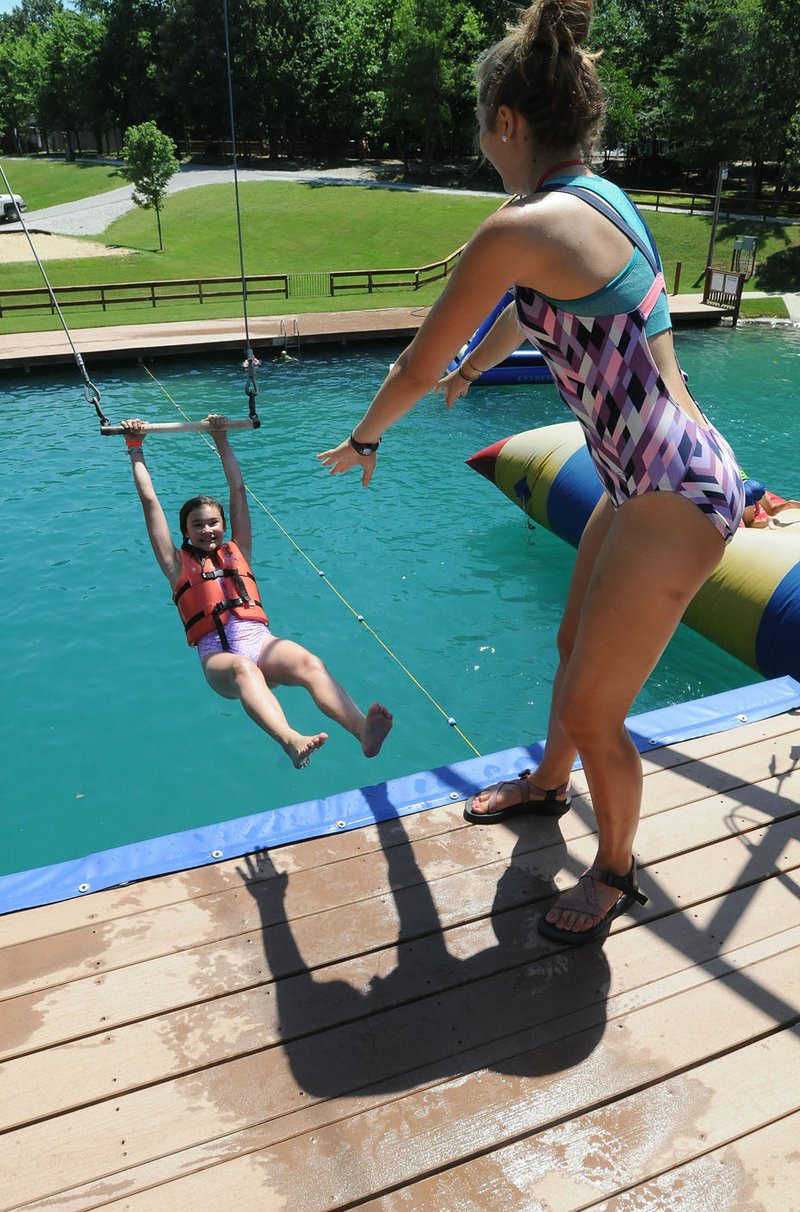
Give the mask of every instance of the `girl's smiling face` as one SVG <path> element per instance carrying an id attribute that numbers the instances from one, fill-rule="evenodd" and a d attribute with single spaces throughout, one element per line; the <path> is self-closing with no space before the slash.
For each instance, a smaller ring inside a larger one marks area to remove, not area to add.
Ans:
<path id="1" fill-rule="evenodd" d="M 186 520 L 186 537 L 191 545 L 199 550 L 206 551 L 213 551 L 219 549 L 223 541 L 225 525 L 220 511 L 212 506 L 205 504 L 190 511 Z"/>

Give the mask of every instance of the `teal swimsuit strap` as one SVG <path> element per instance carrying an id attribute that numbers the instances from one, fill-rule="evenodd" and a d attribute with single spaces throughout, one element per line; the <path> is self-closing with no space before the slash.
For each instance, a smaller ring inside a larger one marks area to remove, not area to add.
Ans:
<path id="1" fill-rule="evenodd" d="M 544 187 L 544 192 L 560 191 L 580 198 L 604 216 L 634 244 L 645 258 L 656 276 L 662 272 L 660 257 L 653 237 L 644 219 L 636 212 L 641 221 L 647 238 L 635 230 L 608 201 L 593 190 L 574 184 L 555 182 Z"/>

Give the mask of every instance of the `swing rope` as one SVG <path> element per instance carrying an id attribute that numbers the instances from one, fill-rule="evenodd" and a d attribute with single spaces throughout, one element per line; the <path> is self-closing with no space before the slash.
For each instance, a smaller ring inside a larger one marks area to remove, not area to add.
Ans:
<path id="1" fill-rule="evenodd" d="M 308 554 L 304 550 L 251 488 L 245 482 L 245 488 L 249 496 L 269 518 L 276 527 L 341 602 L 376 641 L 414 684 L 419 689 L 476 756 L 481 756 L 480 752 L 459 727 L 456 720 L 448 713 L 421 683 L 382 638 L 342 594 Z M 152 373 L 143 362 L 142 367 L 145 372 L 182 416 L 188 421 L 188 416 L 162 383 Z M 216 449 L 211 441 L 204 436 L 204 440 L 208 448 L 216 453 Z"/>
<path id="2" fill-rule="evenodd" d="M 69 344 L 83 383 L 83 388 L 86 401 L 94 407 L 101 426 L 110 424 L 100 408 L 101 394 L 88 375 L 83 359 L 76 347 L 44 267 L 37 252 L 29 230 L 21 212 L 17 211 L 18 218 L 44 282 L 49 295 L 51 304 L 59 319 Z M 7 192 L 14 198 L 14 193 L 1 162 L 0 173 Z"/>
<path id="3" fill-rule="evenodd" d="M 244 390 L 248 398 L 249 414 L 253 428 L 259 428 L 261 423 L 256 410 L 256 398 L 259 391 L 255 373 L 258 362 L 253 352 L 250 339 L 247 294 L 247 283 L 245 271 L 239 187 L 236 135 L 236 124 L 233 89 L 228 10 L 227 0 L 223 0 L 223 15 L 227 84 L 228 93 L 233 176 L 242 296 L 243 315 L 245 335 L 245 360 L 246 378 Z"/>

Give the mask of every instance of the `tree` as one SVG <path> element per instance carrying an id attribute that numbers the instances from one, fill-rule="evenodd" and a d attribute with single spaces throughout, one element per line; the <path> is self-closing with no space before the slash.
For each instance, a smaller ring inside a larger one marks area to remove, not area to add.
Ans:
<path id="1" fill-rule="evenodd" d="M 407 173 L 410 149 L 420 142 L 425 176 L 429 175 L 434 152 L 452 126 L 452 115 L 449 103 L 448 43 L 449 35 L 448 11 L 432 0 L 398 0 L 393 13 L 387 77 L 387 95 L 389 112 L 402 135 L 404 160 Z"/>
<path id="2" fill-rule="evenodd" d="M 121 171 L 122 175 L 134 185 L 133 202 L 143 209 L 155 209 L 158 229 L 159 251 L 163 251 L 163 244 L 160 213 L 169 180 L 180 167 L 175 154 L 175 145 L 170 137 L 160 131 L 154 122 L 150 121 L 129 128 L 126 132 L 122 153 L 125 163 Z"/>
<path id="3" fill-rule="evenodd" d="M 67 159 L 74 159 L 74 141 L 80 154 L 79 132 L 82 128 L 99 126 L 103 120 L 98 108 L 95 85 L 94 70 L 100 35 L 99 21 L 78 12 L 54 8 L 41 42 L 42 68 L 37 108 L 45 128 L 65 130 L 67 138 Z"/>
<path id="4" fill-rule="evenodd" d="M 4 125 L 13 139 L 14 150 L 19 154 L 23 154 L 29 150 L 24 135 L 33 115 L 41 81 L 41 69 L 38 51 L 39 38 L 35 28 L 30 34 L 14 35 L 10 30 L 0 27 L 0 124 Z"/>
<path id="5" fill-rule="evenodd" d="M 160 0 L 103 0 L 102 40 L 99 47 L 96 67 L 97 87 L 105 109 L 113 125 L 123 130 L 154 115 L 161 122 L 159 109 L 162 91 L 161 74 L 157 72 L 156 53 L 160 43 L 162 20 Z"/>
<path id="6" fill-rule="evenodd" d="M 790 121 L 787 129 L 786 146 L 786 174 L 788 181 L 792 184 L 800 184 L 800 104 L 799 102 L 793 116 Z"/>

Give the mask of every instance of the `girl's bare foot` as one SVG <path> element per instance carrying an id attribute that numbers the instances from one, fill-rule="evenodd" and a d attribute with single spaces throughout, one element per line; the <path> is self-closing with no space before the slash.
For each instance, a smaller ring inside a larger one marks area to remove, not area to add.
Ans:
<path id="1" fill-rule="evenodd" d="M 385 707 L 377 703 L 373 703 L 366 714 L 361 740 L 362 748 L 364 755 L 369 758 L 376 756 L 380 751 L 385 739 L 393 725 L 393 716 Z"/>
<path id="2" fill-rule="evenodd" d="M 297 769 L 307 766 L 313 753 L 322 747 L 328 738 L 328 733 L 322 733 L 311 736 L 305 736 L 296 732 L 291 739 L 284 743 L 283 747 Z"/>

